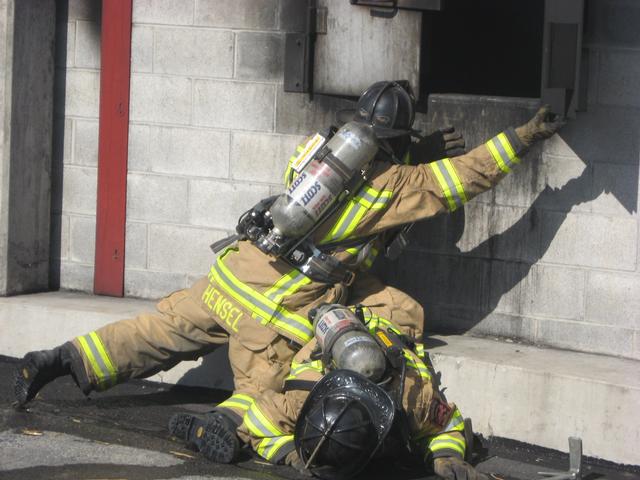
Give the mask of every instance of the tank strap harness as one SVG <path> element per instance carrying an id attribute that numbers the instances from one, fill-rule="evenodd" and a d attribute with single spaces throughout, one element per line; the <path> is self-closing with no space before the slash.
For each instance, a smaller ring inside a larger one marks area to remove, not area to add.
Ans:
<path id="1" fill-rule="evenodd" d="M 333 129 L 317 134 L 311 138 L 299 153 L 290 163 L 290 168 L 298 174 L 283 194 L 264 198 L 241 216 L 236 227 L 236 233 L 212 244 L 211 248 L 216 254 L 238 240 L 249 240 L 264 252 L 282 258 L 312 280 L 324 283 L 350 285 L 355 277 L 354 269 L 370 250 L 375 236 L 356 239 L 343 237 L 334 241 L 329 240 L 317 246 L 311 239 L 313 233 L 340 209 L 352 203 L 354 212 L 363 214 L 356 198 L 364 189 L 367 196 L 365 184 L 368 170 L 378 150 L 373 135 L 366 126 L 350 122 L 337 131 Z M 331 252 L 338 248 L 351 248 L 360 252 L 355 265 L 347 264 L 334 257 Z M 345 218 L 338 221 L 344 223 Z"/>

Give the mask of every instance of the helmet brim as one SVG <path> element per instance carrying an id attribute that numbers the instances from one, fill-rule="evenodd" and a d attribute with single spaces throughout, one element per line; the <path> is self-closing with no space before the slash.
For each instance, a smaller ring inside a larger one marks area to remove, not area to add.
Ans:
<path id="1" fill-rule="evenodd" d="M 377 138 L 382 139 L 396 138 L 401 136 L 410 135 L 417 138 L 423 138 L 419 131 L 412 129 L 404 130 L 406 129 L 395 129 L 380 127 L 375 125 L 371 125 Z M 358 122 L 359 120 L 354 119 L 356 111 L 355 109 L 343 109 L 336 112 L 336 122 L 338 127 L 339 127 L 351 121 L 355 121 Z"/>

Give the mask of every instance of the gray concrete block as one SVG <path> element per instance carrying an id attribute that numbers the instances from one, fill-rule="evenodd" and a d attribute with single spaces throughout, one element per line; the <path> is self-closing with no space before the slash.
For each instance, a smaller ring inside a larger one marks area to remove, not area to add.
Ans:
<path id="1" fill-rule="evenodd" d="M 64 168 L 64 179 L 62 209 L 63 213 L 68 214 L 76 214 L 95 215 L 97 197 L 96 193 L 97 189 L 97 172 L 96 168 L 68 166 Z"/>
<path id="2" fill-rule="evenodd" d="M 544 262 L 634 271 L 636 267 L 638 225 L 636 219 L 631 219 L 585 214 L 564 214 L 552 212 L 543 212 L 543 228 L 541 238 L 541 257 Z"/>
<path id="3" fill-rule="evenodd" d="M 96 221 L 95 217 L 70 216 L 70 236 L 69 259 L 71 262 L 92 265 L 95 260 Z"/>
<path id="4" fill-rule="evenodd" d="M 210 229 L 155 224 L 151 224 L 149 228 L 149 270 L 173 273 L 182 273 L 202 276 L 207 273 L 214 259 L 214 253 L 209 249 L 210 244 L 224 237 L 226 233 Z"/>
<path id="5" fill-rule="evenodd" d="M 60 288 L 70 290 L 86 292 L 93 292 L 93 283 L 94 269 L 93 265 L 86 265 L 67 261 L 61 262 L 60 269 Z"/>
<path id="6" fill-rule="evenodd" d="M 98 144 L 99 122 L 90 120 L 75 120 L 75 126 L 73 152 L 73 164 L 86 166 L 97 167 L 98 161 Z"/>
<path id="7" fill-rule="evenodd" d="M 144 171 L 157 173 L 185 175 L 201 177 L 208 177 L 229 178 L 229 153 L 230 133 L 205 129 L 200 129 L 176 127 L 163 127 L 131 124 L 129 132 L 129 171 Z"/>
<path id="8" fill-rule="evenodd" d="M 188 209 L 189 224 L 212 227 L 223 230 L 233 230 L 241 214 L 250 208 L 261 199 L 269 195 L 269 186 L 243 183 L 231 183 L 212 180 L 192 180 L 190 183 Z"/>
<path id="9" fill-rule="evenodd" d="M 640 148 L 640 116 L 637 108 L 598 105 L 591 107 L 585 112 L 581 112 L 576 119 L 569 122 L 564 126 L 561 132 L 562 137 L 568 145 L 584 163 L 604 162 L 637 165 Z"/>
<path id="10" fill-rule="evenodd" d="M 99 72 L 79 71 L 69 70 L 66 74 L 65 97 L 65 115 L 83 117 L 98 118 L 99 110 L 99 87 L 100 83 Z M 60 83 L 56 82 L 57 88 L 61 88 Z"/>
<path id="11" fill-rule="evenodd" d="M 244 83 L 195 79 L 194 84 L 194 125 L 209 126 L 229 129 L 248 130 L 273 131 L 275 91 L 275 85 L 255 83 Z"/>
<path id="12" fill-rule="evenodd" d="M 640 275 L 636 274 L 629 275 L 612 272 L 605 272 L 591 271 L 588 275 L 588 284 L 585 320 L 593 323 L 614 325 L 618 327 L 631 328 L 640 331 Z"/>
<path id="13" fill-rule="evenodd" d="M 584 318 L 585 291 L 585 281 L 586 271 L 579 269 L 571 269 L 542 265 L 535 265 L 532 269 L 528 279 L 523 302 L 523 312 L 529 315 L 550 317 L 556 319 L 569 319 L 580 320 Z"/>
<path id="14" fill-rule="evenodd" d="M 194 8 L 194 0 L 180 0 L 178 3 L 174 0 L 136 0 L 133 4 L 133 24 L 143 23 L 175 25 L 191 25 L 193 22 Z"/>
<path id="15" fill-rule="evenodd" d="M 303 141 L 305 137 L 233 132 L 231 142 L 231 178 L 252 182 L 267 182 L 279 185 L 283 183 L 283 175 L 291 155 L 295 153 L 295 147 Z"/>
<path id="16" fill-rule="evenodd" d="M 551 210 L 565 212 L 590 212 L 592 205 L 591 201 L 594 197 L 592 184 L 593 180 L 593 169 L 591 165 L 586 165 L 580 158 L 549 153 L 545 153 L 540 164 L 537 168 L 535 192 L 537 192 L 532 206 L 538 209 Z M 508 201 L 508 197 L 503 200 Z"/>
<path id="17" fill-rule="evenodd" d="M 599 325 L 550 319 L 548 320 L 539 319 L 536 341 L 550 346 L 593 353 L 598 353 L 630 358 L 633 353 L 633 330 L 615 327 L 608 325 Z"/>
<path id="18" fill-rule="evenodd" d="M 258 80 L 282 82 L 284 77 L 283 67 L 284 61 L 284 36 L 279 33 L 268 33 L 238 32 L 236 35 L 236 64 L 234 77 L 241 79 Z"/>
<path id="19" fill-rule="evenodd" d="M 607 105 L 631 106 L 640 107 L 640 92 L 637 87 L 640 82 L 640 52 L 624 51 L 610 51 L 605 54 L 601 52 L 598 88 L 598 98 L 600 103 Z"/>
<path id="20" fill-rule="evenodd" d="M 635 360 L 640 360 L 640 333 L 639 331 L 635 331 L 633 341 L 634 339 L 634 345 L 633 349 L 632 358 L 637 359 Z"/>
<path id="21" fill-rule="evenodd" d="M 69 118 L 65 118 L 62 128 L 63 132 L 56 131 L 57 136 L 54 134 L 54 159 L 55 157 L 54 163 L 71 164 L 73 159 L 73 150 L 75 141 L 74 139 L 75 121 Z M 60 147 L 55 144 L 55 143 L 62 140 L 62 155 L 55 150 Z M 61 119 L 54 119 L 55 128 L 60 128 Z M 59 162 L 61 158 L 62 162 Z"/>
<path id="22" fill-rule="evenodd" d="M 130 173 L 127 180 L 127 219 L 135 221 L 156 221 L 166 223 L 184 223 L 187 218 L 187 207 L 188 181 L 184 178 L 178 178 L 165 176 L 136 174 Z"/>
<path id="23" fill-rule="evenodd" d="M 131 80 L 130 107 L 130 121 L 146 121 L 169 124 L 189 124 L 191 119 L 192 87 L 190 79 L 178 77 L 168 77 L 145 74 L 132 74 Z"/>
<path id="24" fill-rule="evenodd" d="M 58 259 L 67 260 L 69 259 L 70 241 L 70 222 L 71 216 L 67 215 L 56 215 L 59 219 L 54 220 L 51 224 L 58 224 L 60 229 L 60 253 Z M 52 234 L 53 237 L 53 231 Z"/>
<path id="25" fill-rule="evenodd" d="M 134 73 L 149 73 L 153 71 L 153 53 L 154 29 L 149 27 L 134 25 L 132 29 L 131 52 L 131 71 Z"/>
<path id="26" fill-rule="evenodd" d="M 68 14 L 69 20 L 84 20 L 98 22 L 101 15 L 101 4 L 92 0 L 68 0 Z"/>
<path id="27" fill-rule="evenodd" d="M 147 254 L 148 248 L 147 244 L 148 238 L 148 225 L 145 223 L 139 223 L 130 221 L 126 223 L 125 254 L 125 268 L 134 269 L 145 269 L 147 266 Z M 126 274 L 125 276 L 125 284 L 126 282 Z M 127 295 L 126 290 L 124 295 Z"/>
<path id="28" fill-rule="evenodd" d="M 276 27 L 278 0 L 260 0 L 257 5 L 255 0 L 196 0 L 195 17 L 195 24 L 199 25 L 219 27 L 228 27 L 244 29 L 263 30 L 275 29 Z"/>
<path id="29" fill-rule="evenodd" d="M 625 165 L 605 163 L 595 163 L 593 166 L 593 182 L 594 196 L 599 195 L 590 203 L 592 212 L 605 215 L 618 216 L 629 218 L 637 218 L 637 208 L 629 210 L 629 206 L 637 205 L 639 184 L 638 181 L 638 165 Z"/>
<path id="30" fill-rule="evenodd" d="M 348 100 L 332 96 L 314 95 L 314 100 L 310 101 L 307 94 L 293 93 L 287 93 L 278 88 L 277 96 L 276 119 L 276 132 L 297 135 L 309 135 L 336 123 L 335 115 L 338 110 L 348 108 L 353 108 L 353 102 Z"/>
<path id="31" fill-rule="evenodd" d="M 487 312 L 487 304 L 489 280 L 488 260 L 476 258 L 431 254 L 425 252 L 413 251 L 408 255 L 404 255 L 396 262 L 389 265 L 389 270 L 385 272 L 388 282 L 406 292 L 425 306 L 430 304 L 447 305 L 467 308 Z"/>
<path id="32" fill-rule="evenodd" d="M 101 27 L 100 23 L 81 21 L 77 21 L 76 26 L 75 57 L 75 66 L 81 68 L 100 69 Z"/>
<path id="33" fill-rule="evenodd" d="M 185 278 L 185 274 L 176 273 L 141 270 L 130 268 L 126 268 L 124 286 L 125 296 L 138 298 L 159 299 L 167 295 L 172 292 L 186 287 Z"/>
<path id="34" fill-rule="evenodd" d="M 640 458 L 637 451 L 638 427 L 636 413 L 640 395 L 637 372 L 638 366 L 635 361 L 581 353 L 562 351 L 463 336 L 442 336 L 436 338 L 440 345 L 432 347 L 431 354 L 435 368 L 442 372 L 443 386 L 447 388 L 447 398 L 455 402 L 465 417 L 473 418 L 474 430 L 484 435 L 508 438 L 567 452 L 567 436 L 576 435 L 583 439 L 584 454 L 628 464 L 637 464 Z"/>
<path id="35" fill-rule="evenodd" d="M 495 201 L 497 204 L 514 206 L 527 207 L 532 203 L 540 189 L 539 185 L 541 146 L 535 146 L 525 155 L 521 159 L 521 164 L 513 169 L 511 173 L 505 177 L 495 189 Z"/>
<path id="36" fill-rule="evenodd" d="M 522 316 L 528 307 L 527 304 L 532 298 L 530 273 L 531 275 L 532 265 L 527 263 L 519 262 L 492 261 L 488 264 L 490 279 L 489 290 L 488 309 L 493 312 L 492 315 L 499 313 Z"/>
<path id="37" fill-rule="evenodd" d="M 589 7 L 586 11 L 588 16 L 586 22 L 585 37 L 584 41 L 588 44 L 602 46 L 640 47 L 640 31 L 638 27 L 640 23 L 640 7 L 636 1 L 632 0 L 594 0 L 589 3 Z"/>
<path id="38" fill-rule="evenodd" d="M 504 260 L 515 260 L 533 262 L 538 259 L 541 227 L 537 213 L 533 210 L 517 207 L 496 206 L 488 209 L 488 225 L 486 230 L 488 234 L 487 238 L 479 246 L 468 252 L 475 255 L 476 252 L 489 251 L 489 257 Z M 474 228 L 472 223 L 468 228 Z"/>
<path id="39" fill-rule="evenodd" d="M 155 28 L 155 35 L 153 65 L 154 72 L 193 76 L 228 78 L 233 76 L 234 48 L 234 35 L 231 31 L 207 29 L 188 28 Z"/>
<path id="40" fill-rule="evenodd" d="M 535 334 L 537 326 L 537 320 L 533 318 L 499 313 L 494 312 L 484 317 L 480 322 L 469 329 L 470 333 L 476 335 L 486 335 L 510 338 L 532 342 L 535 340 Z"/>

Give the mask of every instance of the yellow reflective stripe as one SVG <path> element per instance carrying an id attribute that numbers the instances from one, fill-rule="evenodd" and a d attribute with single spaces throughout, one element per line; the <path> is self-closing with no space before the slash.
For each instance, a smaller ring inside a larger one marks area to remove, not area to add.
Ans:
<path id="1" fill-rule="evenodd" d="M 409 165 L 411 162 L 411 152 L 409 151 L 407 151 L 402 160 L 402 163 L 406 164 L 404 165 Z"/>
<path id="2" fill-rule="evenodd" d="M 450 175 L 454 182 L 456 190 L 461 199 L 463 204 L 468 202 L 464 188 L 455 168 L 451 162 L 449 158 L 441 160 L 443 164 Z"/>
<path id="3" fill-rule="evenodd" d="M 286 434 L 278 429 L 263 413 L 260 409 L 257 404 L 254 403 L 245 414 L 243 421 L 252 433 L 257 437 L 267 437 L 282 436 Z"/>
<path id="4" fill-rule="evenodd" d="M 267 460 L 273 461 L 276 456 L 283 446 L 293 442 L 294 440 L 294 435 L 285 435 L 277 437 L 269 438 L 265 438 L 259 442 L 256 452 L 261 456 Z"/>
<path id="5" fill-rule="evenodd" d="M 442 190 L 448 205 L 450 211 L 456 210 L 457 206 L 453 197 L 451 194 L 449 186 L 438 166 L 435 164 L 438 162 L 433 162 L 428 164 L 435 176 Z"/>
<path id="6" fill-rule="evenodd" d="M 282 299 L 295 293 L 304 285 L 311 283 L 311 279 L 302 273 L 297 269 L 293 269 L 293 270 L 282 276 L 271 288 L 266 291 L 264 295 L 271 300 L 279 304 L 282 300 Z M 264 324 L 269 322 L 253 312 L 252 317 Z"/>
<path id="7" fill-rule="evenodd" d="M 378 249 L 372 247 L 367 257 L 364 262 L 364 266 L 368 268 L 370 268 L 373 264 L 378 255 L 379 251 Z"/>
<path id="8" fill-rule="evenodd" d="M 222 289 L 252 313 L 256 313 L 276 327 L 292 335 L 303 344 L 307 343 L 313 336 L 313 328 L 307 319 L 286 309 L 238 280 L 223 263 L 224 256 L 235 249 L 227 249 L 217 260 L 211 270 L 212 276 Z"/>
<path id="9" fill-rule="evenodd" d="M 314 371 L 319 373 L 323 373 L 322 363 L 318 361 L 312 363 L 320 363 L 317 365 L 307 364 L 303 365 L 291 370 L 289 375 L 284 380 L 293 380 L 298 378 L 300 374 L 306 371 Z"/>
<path id="10" fill-rule="evenodd" d="M 498 151 L 497 147 L 494 143 L 494 139 L 490 139 L 485 145 L 487 146 L 489 150 L 497 164 L 500 170 L 505 173 L 508 173 L 512 170 L 506 165 L 504 160 Z"/>
<path id="11" fill-rule="evenodd" d="M 217 407 L 222 408 L 235 408 L 246 412 L 255 401 L 250 396 L 242 394 L 235 394 L 223 402 L 217 405 Z"/>
<path id="12" fill-rule="evenodd" d="M 117 372 L 98 334 L 94 331 L 84 336 L 77 338 L 88 360 L 97 379 L 99 388 L 104 388 L 115 384 L 117 379 Z"/>
<path id="13" fill-rule="evenodd" d="M 510 161 L 517 164 L 520 163 L 520 160 L 512 146 L 508 138 L 504 132 L 501 132 L 497 137 L 501 144 L 503 148 L 506 152 Z"/>
<path id="14" fill-rule="evenodd" d="M 464 456 L 466 445 L 464 440 L 459 439 L 449 435 L 438 435 L 429 442 L 428 449 L 434 452 L 446 449 L 451 449 L 459 453 Z"/>
<path id="15" fill-rule="evenodd" d="M 351 235 L 368 210 L 378 210 L 386 207 L 393 194 L 390 190 L 379 191 L 369 186 L 364 186 L 347 204 L 335 224 L 326 235 L 321 242 L 322 243 L 333 241 L 338 241 L 346 238 Z"/>
<path id="16" fill-rule="evenodd" d="M 464 419 L 461 414 L 457 407 L 451 419 L 447 425 L 443 428 L 442 432 L 451 431 L 464 431 Z"/>
<path id="17" fill-rule="evenodd" d="M 91 349 L 87 343 L 86 339 L 83 337 L 77 337 L 78 340 L 93 370 L 95 375 L 100 383 L 105 382 L 105 376 L 97 362 L 95 358 Z"/>
<path id="18" fill-rule="evenodd" d="M 300 287 L 311 283 L 311 280 L 297 269 L 294 269 L 286 274 L 273 285 L 264 295 L 277 303 L 281 301 L 285 297 L 295 293 Z"/>
<path id="19" fill-rule="evenodd" d="M 419 342 L 417 343 L 416 344 L 416 353 L 420 358 L 424 358 L 425 355 L 424 344 Z"/>
<path id="20" fill-rule="evenodd" d="M 97 333 L 94 331 L 89 334 L 95 345 L 108 371 L 110 376 L 114 381 L 117 376 L 117 372 L 113 364 L 107 351 Z"/>

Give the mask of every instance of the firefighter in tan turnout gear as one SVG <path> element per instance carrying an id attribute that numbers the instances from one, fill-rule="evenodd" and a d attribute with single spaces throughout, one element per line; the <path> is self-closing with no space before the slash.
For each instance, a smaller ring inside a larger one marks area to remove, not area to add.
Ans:
<path id="1" fill-rule="evenodd" d="M 425 363 L 422 352 L 390 322 L 373 314 L 365 306 L 345 307 L 339 305 L 323 305 L 309 314 L 314 321 L 315 337 L 295 355 L 282 392 L 267 390 L 251 404 L 238 431 L 239 438 L 263 458 L 275 464 L 287 464 L 327 480 L 345 479 L 358 474 L 374 456 L 393 458 L 408 453 L 442 478 L 454 480 L 472 480 L 489 479 L 464 461 L 468 434 L 461 412 L 455 405 L 448 403 L 432 383 L 430 370 Z M 208 430 L 206 419 L 189 414 L 177 414 L 171 419 L 170 428 L 174 435 L 196 447 L 202 441 L 202 447 L 210 449 L 209 457 L 233 461 L 239 453 L 240 442 L 223 432 Z"/>
<path id="2" fill-rule="evenodd" d="M 209 416 L 212 429 L 234 432 L 257 396 L 265 390 L 281 391 L 294 354 L 312 339 L 313 329 L 307 318 L 308 312 L 322 303 L 369 304 L 371 312 L 394 323 L 405 335 L 421 339 L 423 324 L 422 307 L 407 295 L 364 272 L 378 252 L 394 243 L 399 226 L 455 210 L 502 179 L 520 161 L 518 155 L 537 140 L 550 137 L 559 127 L 543 109 L 525 126 L 507 130 L 464 155 L 419 165 L 411 155 L 416 145 L 410 139 L 414 117 L 414 100 L 407 86 L 396 82 L 378 82 L 367 89 L 358 101 L 353 120 L 336 131 L 313 136 L 293 157 L 286 175 L 287 192 L 260 203 L 240 218 L 236 241 L 224 247 L 206 276 L 187 289 L 171 294 L 158 303 L 157 311 L 107 325 L 51 350 L 31 352 L 24 357 L 16 373 L 15 392 L 19 406 L 31 400 L 44 385 L 60 375 L 71 375 L 84 393 L 108 388 L 131 378 L 143 378 L 172 367 L 181 361 L 197 358 L 228 342 L 229 358 L 234 377 L 234 393 Z"/>

